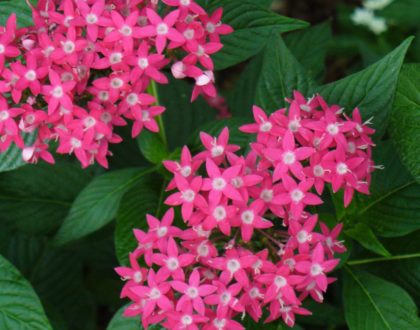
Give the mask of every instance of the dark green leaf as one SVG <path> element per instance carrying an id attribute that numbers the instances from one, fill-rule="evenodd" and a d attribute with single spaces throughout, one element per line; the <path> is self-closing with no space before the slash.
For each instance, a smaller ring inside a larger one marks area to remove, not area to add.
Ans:
<path id="1" fill-rule="evenodd" d="M 150 162 L 154 164 L 161 164 L 162 160 L 168 159 L 169 155 L 167 147 L 160 134 L 153 133 L 146 130 L 144 130 L 137 139 L 138 144 L 141 151 L 144 157 Z"/>
<path id="2" fill-rule="evenodd" d="M 284 37 L 284 40 L 287 46 L 296 58 L 303 66 L 311 76 L 318 79 L 321 78 L 324 71 L 326 54 L 329 45 L 332 39 L 331 25 L 330 22 L 326 22 L 301 30 L 292 32 Z"/>
<path id="3" fill-rule="evenodd" d="M 29 233 L 40 234 L 46 233 L 57 228 L 66 216 L 74 199 L 90 180 L 90 175 L 78 167 L 64 163 L 58 163 L 53 166 L 41 163 L 35 166 L 31 165 L 25 166 L 16 170 L 0 174 L 0 210 L 1 218 L 0 222 L 9 224 L 10 226 Z"/>
<path id="4" fill-rule="evenodd" d="M 232 34 L 222 37 L 223 49 L 213 56 L 215 63 L 216 69 L 223 69 L 232 66 L 245 60 L 258 53 L 268 42 L 268 38 L 272 32 L 279 33 L 290 31 L 306 27 L 308 24 L 302 21 L 282 16 L 268 10 L 259 5 L 248 1 L 236 0 L 215 0 L 210 3 L 210 10 L 214 10 L 219 7 L 223 7 L 224 15 L 222 19 L 223 23 L 231 25 L 235 31 Z"/>
<path id="5" fill-rule="evenodd" d="M 17 13 L 17 22 L 19 27 L 24 27 L 32 25 L 32 12 L 30 8 L 24 0 L 16 1 L 8 0 L 4 0 L 0 2 L 0 25 L 4 25 L 8 18 L 12 13 Z"/>
<path id="6" fill-rule="evenodd" d="M 408 38 L 397 48 L 380 61 L 357 73 L 349 76 L 341 80 L 325 85 L 315 90 L 321 94 L 329 104 L 335 103 L 343 107 L 349 112 L 354 108 L 358 106 L 365 121 L 373 116 L 374 128 L 377 130 L 376 135 L 378 137 L 382 136 L 386 130 L 398 80 L 398 76 L 408 48 L 413 38 Z"/>
<path id="7" fill-rule="evenodd" d="M 314 87 L 314 82 L 307 74 L 304 69 L 297 61 L 285 44 L 283 40 L 277 34 L 272 34 L 264 51 L 261 71 L 256 88 L 255 103 L 266 111 L 271 112 L 280 108 L 285 105 L 285 98 L 292 96 L 293 90 L 298 90 L 305 94 Z"/>
<path id="8" fill-rule="evenodd" d="M 145 230 L 147 226 L 146 218 L 146 214 L 151 214 L 155 216 L 160 216 L 156 214 L 160 203 L 160 195 L 163 188 L 163 185 L 160 179 L 156 176 L 148 176 L 137 182 L 131 189 L 126 192 L 122 201 L 116 217 L 117 221 L 115 232 L 115 247 L 118 259 L 121 264 L 128 264 L 128 254 L 135 249 L 137 242 L 133 233 L 133 229 L 136 228 Z"/>
<path id="9" fill-rule="evenodd" d="M 103 227 L 113 219 L 117 212 L 121 199 L 125 192 L 144 176 L 155 169 L 126 169 L 109 172 L 95 178 L 79 195 L 74 202 L 69 213 L 54 239 L 54 244 L 61 245 L 85 236 Z"/>
<path id="10" fill-rule="evenodd" d="M 107 328 L 107 330 L 137 330 L 142 329 L 141 322 L 139 317 L 125 317 L 124 318 L 123 313 L 127 306 L 122 306 L 116 313 L 113 317 Z M 155 328 L 152 326 L 153 327 L 148 327 L 151 329 Z"/>
<path id="11" fill-rule="evenodd" d="M 366 224 L 362 223 L 358 223 L 356 226 L 345 231 L 346 234 L 360 243 L 364 247 L 369 250 L 380 255 L 385 256 L 390 256 L 390 254 L 378 239 L 372 231 Z"/>
<path id="12" fill-rule="evenodd" d="M 30 284 L 19 272 L 13 265 L 0 255 L 0 329 L 35 329 L 43 330 L 52 329 L 39 299 L 33 290 Z"/>
<path id="13" fill-rule="evenodd" d="M 410 296 L 401 288 L 376 276 L 348 267 L 347 266 L 344 278 L 344 305 L 347 324 L 351 330 L 377 329 L 398 330 L 415 330 L 420 328 L 420 322 L 417 313 L 417 308 Z"/>
<path id="14" fill-rule="evenodd" d="M 420 139 L 420 64 L 404 65 L 400 75 L 393 111 L 391 115 L 390 128 L 391 135 L 395 143 L 396 148 L 400 155 L 403 162 L 415 178 L 420 182 L 420 145 L 418 142 Z"/>

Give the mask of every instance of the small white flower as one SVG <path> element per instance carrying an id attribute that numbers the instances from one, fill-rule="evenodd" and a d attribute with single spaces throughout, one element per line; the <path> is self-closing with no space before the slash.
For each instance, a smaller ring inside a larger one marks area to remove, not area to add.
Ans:
<path id="1" fill-rule="evenodd" d="M 374 17 L 373 11 L 363 8 L 356 8 L 352 15 L 351 16 L 352 21 L 356 24 L 359 25 L 369 25 L 370 22 Z"/>
<path id="2" fill-rule="evenodd" d="M 370 30 L 374 33 L 378 35 L 386 31 L 387 29 L 387 24 L 384 18 L 380 17 L 373 17 L 373 19 L 369 22 L 368 26 Z"/>
<path id="3" fill-rule="evenodd" d="M 363 1 L 363 5 L 366 9 L 375 10 L 380 10 L 386 7 L 394 1 L 392 0 L 365 0 L 367 1 Z"/>

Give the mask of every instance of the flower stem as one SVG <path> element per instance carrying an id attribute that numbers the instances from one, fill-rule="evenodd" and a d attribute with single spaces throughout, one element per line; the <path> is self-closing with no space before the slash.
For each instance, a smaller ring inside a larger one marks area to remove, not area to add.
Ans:
<path id="1" fill-rule="evenodd" d="M 348 265 L 358 265 L 372 263 L 379 262 L 383 262 L 401 260 L 415 258 L 420 258 L 420 253 L 416 253 L 412 254 L 400 255 L 385 257 L 371 258 L 369 259 L 355 260 L 347 262 Z"/>
<path id="2" fill-rule="evenodd" d="M 159 128 L 159 134 L 160 136 L 166 147 L 168 144 L 163 120 L 162 115 L 160 115 L 156 117 Z M 155 102 L 156 105 L 160 105 L 159 95 L 158 92 L 156 82 L 152 79 L 147 89 L 147 92 L 153 96 L 154 96 L 156 101 Z"/>

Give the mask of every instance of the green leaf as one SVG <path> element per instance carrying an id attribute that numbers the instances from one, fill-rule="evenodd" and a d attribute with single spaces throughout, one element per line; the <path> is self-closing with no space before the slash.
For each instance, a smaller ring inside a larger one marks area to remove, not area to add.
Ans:
<path id="1" fill-rule="evenodd" d="M 346 267 L 346 271 L 344 275 L 344 307 L 347 324 L 351 330 L 377 329 L 398 330 L 415 330 L 420 328 L 420 322 L 417 313 L 417 308 L 410 296 L 404 290 L 397 286 L 380 278 L 365 272 L 355 270 L 354 268 Z"/>
<path id="2" fill-rule="evenodd" d="M 142 153 L 145 158 L 151 163 L 160 165 L 163 160 L 168 159 L 169 153 L 167 148 L 160 134 L 153 133 L 146 130 L 144 130 L 137 139 L 137 142 Z"/>
<path id="3" fill-rule="evenodd" d="M 52 242 L 58 246 L 83 237 L 101 228 L 110 222 L 116 214 L 122 197 L 126 191 L 136 183 L 141 178 L 155 169 L 127 169 L 114 171 L 106 173 L 95 178 L 78 196 L 74 202 L 67 217 Z"/>
<path id="4" fill-rule="evenodd" d="M 302 30 L 292 32 L 286 35 L 284 38 L 286 45 L 296 58 L 303 66 L 311 76 L 318 79 L 321 78 L 325 67 L 325 61 L 328 47 L 332 39 L 331 22 L 325 22 Z"/>
<path id="5" fill-rule="evenodd" d="M 120 308 L 113 317 L 111 321 L 107 327 L 107 330 L 136 330 L 143 329 L 142 325 L 141 327 L 141 322 L 139 317 L 124 317 L 123 314 L 124 310 L 129 306 L 125 305 Z M 153 325 L 148 329 L 154 329 Z"/>
<path id="6" fill-rule="evenodd" d="M 391 114 L 390 127 L 390 132 L 395 144 L 396 148 L 399 153 L 404 164 L 420 184 L 420 146 L 418 142 L 420 139 L 420 64 L 412 64 L 403 66 L 400 76 L 393 110 Z"/>
<path id="7" fill-rule="evenodd" d="M 44 163 L 35 165 L 28 165 L 13 171 L 0 174 L 0 211 L 1 217 L 0 222 L 28 233 L 39 234 L 44 234 L 50 232 L 58 227 L 66 216 L 74 199 L 90 180 L 90 176 L 87 171 L 83 171 L 80 167 L 64 163 L 58 163 L 52 166 Z"/>
<path id="8" fill-rule="evenodd" d="M 151 214 L 155 216 L 160 216 L 156 214 L 159 206 L 161 192 L 163 188 L 163 184 L 159 178 L 155 176 L 146 176 L 125 193 L 116 217 L 117 220 L 115 232 L 115 246 L 117 257 L 120 263 L 124 265 L 128 265 L 128 254 L 135 249 L 137 242 L 133 233 L 133 229 L 136 228 L 144 230 L 147 229 L 146 214 Z"/>
<path id="9" fill-rule="evenodd" d="M 46 316 L 40 301 L 29 283 L 9 261 L 0 255 L 0 329 L 37 329 L 44 330 L 52 328 Z"/>
<path id="10" fill-rule="evenodd" d="M 384 17 L 395 25 L 402 26 L 417 27 L 420 25 L 418 17 L 418 13 L 420 12 L 420 2 L 416 0 L 400 0 L 392 2 L 382 10 L 378 12 L 378 16 Z"/>
<path id="11" fill-rule="evenodd" d="M 18 13 L 17 16 L 17 22 L 19 27 L 24 27 L 29 26 L 33 24 L 32 17 L 32 12 L 30 8 L 25 1 L 22 0 L 18 1 L 4 0 L 0 2 L 0 25 L 5 25 L 6 22 L 9 16 L 14 13 Z"/>
<path id="12" fill-rule="evenodd" d="M 162 114 L 165 125 L 168 144 L 171 149 L 182 146 L 187 143 L 192 131 L 204 124 L 215 119 L 216 115 L 215 109 L 211 108 L 204 99 L 200 97 L 192 103 L 191 100 L 193 85 L 184 80 L 176 80 L 170 77 L 170 83 L 165 85 L 158 85 L 158 91 L 160 102 L 166 107 L 166 111 Z"/>
<path id="13" fill-rule="evenodd" d="M 0 153 L 0 172 L 4 172 L 13 170 L 19 167 L 26 165 L 27 163 L 23 161 L 22 156 L 22 150 L 13 143 L 9 148 L 9 149 L 2 153 Z M 25 136 L 23 137 L 25 144 L 29 146 L 33 144 L 36 138 L 36 134 L 25 134 Z M 1 2 L 0 4 L 0 13 L 1 11 Z"/>
<path id="14" fill-rule="evenodd" d="M 264 56 L 262 62 L 261 72 L 256 87 L 255 103 L 266 111 L 271 112 L 280 108 L 285 105 L 285 98 L 292 96 L 293 90 L 298 90 L 305 94 L 310 90 L 314 88 L 314 82 L 307 74 L 304 68 L 300 65 L 287 47 L 282 39 L 277 34 L 272 34 L 264 51 Z"/>
<path id="15" fill-rule="evenodd" d="M 360 243 L 364 247 L 369 250 L 380 255 L 385 256 L 389 256 L 391 255 L 386 249 L 367 225 L 363 223 L 358 223 L 356 226 L 345 231 L 346 234 Z"/>
<path id="16" fill-rule="evenodd" d="M 259 52 L 267 43 L 269 37 L 273 32 L 277 34 L 306 27 L 308 23 L 298 20 L 281 16 L 249 1 L 235 0 L 216 0 L 210 2 L 210 12 L 221 6 L 223 9 L 224 15 L 222 19 L 223 23 L 228 24 L 235 30 L 231 35 L 222 36 L 221 41 L 224 44 L 222 50 L 213 56 L 216 69 L 223 69 L 229 67 L 246 60 Z"/>
<path id="17" fill-rule="evenodd" d="M 352 111 L 355 107 L 359 107 L 363 119 L 367 120 L 373 117 L 374 127 L 377 130 L 376 137 L 380 137 L 384 134 L 388 124 L 388 119 L 390 114 L 398 80 L 398 76 L 408 48 L 413 38 L 411 37 L 407 39 L 397 48 L 378 62 L 357 73 L 335 82 L 323 86 L 314 90 L 322 95 L 329 104 L 335 103 L 343 107 L 348 111 Z"/>
<path id="18" fill-rule="evenodd" d="M 303 303 L 302 307 L 308 309 L 313 313 L 311 315 L 299 316 L 297 314 L 297 322 L 303 324 L 311 325 L 312 326 L 316 325 L 321 326 L 330 326 L 332 325 L 337 326 L 341 326 L 345 325 L 345 321 L 343 311 L 338 307 L 329 303 L 324 302 L 320 304 L 312 300 L 307 299 Z"/>

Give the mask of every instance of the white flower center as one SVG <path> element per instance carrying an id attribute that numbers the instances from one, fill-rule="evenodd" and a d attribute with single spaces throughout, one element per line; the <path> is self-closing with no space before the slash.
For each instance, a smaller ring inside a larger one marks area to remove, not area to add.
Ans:
<path id="1" fill-rule="evenodd" d="M 232 179 L 231 182 L 234 187 L 238 188 L 242 187 L 244 183 L 242 178 L 240 177 L 236 177 Z"/>
<path id="2" fill-rule="evenodd" d="M 231 273 L 232 274 L 239 270 L 241 266 L 239 261 L 235 259 L 232 259 L 227 262 L 227 268 Z"/>
<path id="3" fill-rule="evenodd" d="M 182 176 L 185 177 L 189 177 L 191 175 L 192 171 L 191 167 L 189 166 L 185 166 L 183 167 L 182 167 L 180 171 L 179 171 Z"/>
<path id="4" fill-rule="evenodd" d="M 160 226 L 157 230 L 157 233 L 158 237 L 162 238 L 163 237 L 167 234 L 168 230 L 169 229 L 165 226 L 161 227 Z"/>
<path id="5" fill-rule="evenodd" d="M 139 58 L 138 61 L 138 66 L 142 69 L 144 70 L 145 69 L 149 66 L 149 62 L 147 58 Z"/>
<path id="6" fill-rule="evenodd" d="M 34 70 L 30 70 L 26 72 L 25 77 L 28 81 L 32 81 L 36 80 L 37 76 L 35 71 Z"/>
<path id="7" fill-rule="evenodd" d="M 75 46 L 74 42 L 68 40 L 64 42 L 63 41 L 62 46 L 63 50 L 66 54 L 70 54 L 74 52 L 75 50 Z"/>
<path id="8" fill-rule="evenodd" d="M 209 248 L 207 244 L 203 243 L 202 243 L 197 247 L 197 251 L 198 253 L 201 257 L 205 257 L 208 256 L 209 252 Z"/>
<path id="9" fill-rule="evenodd" d="M 311 107 L 305 104 L 301 104 L 300 107 L 300 109 L 306 112 L 310 112 L 311 111 Z"/>
<path id="10" fill-rule="evenodd" d="M 324 174 L 324 170 L 322 166 L 318 164 L 314 166 L 313 171 L 314 176 L 319 177 L 323 176 Z"/>
<path id="11" fill-rule="evenodd" d="M 213 217 L 219 222 L 225 219 L 227 215 L 227 213 L 225 207 L 221 206 L 217 206 L 213 211 Z"/>
<path id="12" fill-rule="evenodd" d="M 109 58 L 109 60 L 111 64 L 116 64 L 121 62 L 123 57 L 123 54 L 119 52 L 115 52 L 117 53 L 112 53 Z"/>
<path id="13" fill-rule="evenodd" d="M 0 111 L 0 121 L 4 121 L 8 119 L 9 117 L 9 112 L 7 110 L 4 110 Z"/>
<path id="14" fill-rule="evenodd" d="M 33 114 L 30 114 L 26 116 L 25 121 L 28 124 L 32 124 L 34 123 L 36 118 L 35 117 Z"/>
<path id="15" fill-rule="evenodd" d="M 241 217 L 242 222 L 249 225 L 253 223 L 255 216 L 253 211 L 249 210 L 242 212 Z"/>
<path id="16" fill-rule="evenodd" d="M 297 132 L 301 126 L 299 120 L 295 119 L 296 120 L 291 120 L 289 123 L 288 128 L 293 132 Z"/>
<path id="17" fill-rule="evenodd" d="M 3 54 L 5 51 L 5 46 L 2 44 L 0 44 L 0 54 Z"/>
<path id="18" fill-rule="evenodd" d="M 193 190 L 189 189 L 182 192 L 182 198 L 187 202 L 193 202 L 195 198 L 195 192 Z"/>
<path id="19" fill-rule="evenodd" d="M 260 124 L 259 128 L 261 132 L 269 132 L 272 128 L 272 123 L 267 121 L 268 122 L 263 122 L 265 123 Z"/>
<path id="20" fill-rule="evenodd" d="M 209 21 L 206 25 L 206 30 L 210 33 L 214 33 L 216 29 L 216 28 L 215 24 L 214 24 L 210 22 Z"/>
<path id="21" fill-rule="evenodd" d="M 166 266 L 167 266 L 169 270 L 173 271 L 179 268 L 179 262 L 177 258 L 173 257 L 166 259 Z"/>
<path id="22" fill-rule="evenodd" d="M 281 288 L 287 285 L 287 281 L 283 276 L 277 275 L 274 280 L 274 282 L 277 287 L 277 288 Z"/>
<path id="23" fill-rule="evenodd" d="M 135 283 L 139 283 L 143 280 L 143 276 L 141 272 L 139 271 L 138 271 L 134 273 L 133 278 L 133 279 Z"/>
<path id="24" fill-rule="evenodd" d="M 86 128 L 89 128 L 95 125 L 96 123 L 96 119 L 90 116 L 89 116 L 84 119 L 84 124 Z"/>
<path id="25" fill-rule="evenodd" d="M 338 163 L 336 167 L 336 171 L 339 175 L 343 175 L 347 173 L 349 169 L 348 170 L 348 166 L 344 163 Z"/>
<path id="26" fill-rule="evenodd" d="M 193 322 L 193 320 L 191 316 L 189 315 L 184 315 L 183 317 L 182 315 L 181 322 L 184 326 L 188 326 L 192 324 Z"/>
<path id="27" fill-rule="evenodd" d="M 290 269 L 293 269 L 296 263 L 294 259 L 293 258 L 289 258 L 285 260 L 284 263 L 285 264 L 288 266 L 289 266 Z"/>
<path id="28" fill-rule="evenodd" d="M 109 123 L 112 119 L 112 115 L 108 112 L 103 112 L 105 113 L 102 113 L 100 117 L 103 122 L 105 123 Z"/>
<path id="29" fill-rule="evenodd" d="M 93 24 L 97 23 L 98 19 L 98 17 L 94 14 L 91 13 L 86 16 L 86 22 L 89 24 Z"/>
<path id="30" fill-rule="evenodd" d="M 63 97 L 64 93 L 64 92 L 61 86 L 56 86 L 52 91 L 51 93 L 54 98 L 59 98 Z"/>
<path id="31" fill-rule="evenodd" d="M 227 291 L 223 293 L 222 293 L 220 297 L 220 302 L 224 305 L 228 304 L 231 299 L 231 294 Z"/>
<path id="32" fill-rule="evenodd" d="M 122 79 L 118 78 L 113 78 L 111 81 L 111 87 L 115 89 L 118 89 L 122 87 L 124 83 Z"/>
<path id="33" fill-rule="evenodd" d="M 226 319 L 221 319 L 215 318 L 213 321 L 213 325 L 214 325 L 216 329 L 221 330 L 225 329 L 226 323 Z"/>
<path id="34" fill-rule="evenodd" d="M 150 115 L 148 111 L 144 110 L 142 112 L 142 121 L 145 122 L 150 121 Z"/>
<path id="35" fill-rule="evenodd" d="M 309 240 L 310 240 L 310 235 L 308 235 L 308 233 L 304 230 L 302 230 L 297 233 L 296 237 L 299 243 L 302 244 Z"/>
<path id="36" fill-rule="evenodd" d="M 160 23 L 157 27 L 157 34 L 160 35 L 166 35 L 169 31 L 169 27 L 164 23 Z"/>
<path id="37" fill-rule="evenodd" d="M 211 153 L 212 157 L 216 157 L 221 156 L 224 152 L 224 147 L 219 145 L 214 146 L 211 150 Z"/>
<path id="38" fill-rule="evenodd" d="M 193 287 L 189 287 L 186 291 L 187 296 L 192 299 L 194 299 L 194 298 L 198 297 L 199 293 L 197 289 L 198 288 Z"/>
<path id="39" fill-rule="evenodd" d="M 205 51 L 203 47 L 199 45 L 197 50 L 196 55 L 200 57 L 204 55 L 205 55 Z"/>
<path id="40" fill-rule="evenodd" d="M 191 2 L 191 0 L 180 0 L 180 4 L 183 6 L 189 6 Z"/>
<path id="41" fill-rule="evenodd" d="M 161 293 L 159 289 L 157 288 L 152 288 L 150 291 L 149 295 L 150 299 L 155 300 L 160 298 L 161 297 Z"/>
<path id="42" fill-rule="evenodd" d="M 313 264 L 311 267 L 310 272 L 312 276 L 316 276 L 321 274 L 323 273 L 323 269 L 321 265 L 319 264 Z"/>
<path id="43" fill-rule="evenodd" d="M 126 25 L 124 25 L 119 31 L 121 34 L 127 37 L 132 35 L 132 28 L 130 26 Z"/>
<path id="44" fill-rule="evenodd" d="M 326 129 L 329 134 L 331 135 L 335 135 L 339 133 L 339 128 L 338 123 L 332 123 L 334 124 L 329 124 Z"/>
<path id="45" fill-rule="evenodd" d="M 273 190 L 271 189 L 265 189 L 260 193 L 260 197 L 264 202 L 268 203 L 272 201 L 273 197 Z"/>
<path id="46" fill-rule="evenodd" d="M 126 98 L 127 103 L 131 106 L 133 106 L 137 104 L 138 102 L 138 97 L 136 93 L 130 93 Z"/>
<path id="47" fill-rule="evenodd" d="M 286 165 L 290 165 L 294 163 L 296 159 L 294 152 L 290 151 L 286 151 L 288 152 L 283 153 L 283 161 Z"/>
<path id="48" fill-rule="evenodd" d="M 254 299 L 260 297 L 261 295 L 259 289 L 257 287 L 253 287 L 249 292 L 249 296 Z"/>
<path id="49" fill-rule="evenodd" d="M 73 148 L 80 148 L 82 146 L 82 142 L 78 139 L 74 137 L 73 136 L 70 140 L 70 143 Z"/>
<path id="50" fill-rule="evenodd" d="M 354 142 L 348 142 L 348 151 L 353 154 L 354 154 L 356 150 L 356 146 Z"/>
<path id="51" fill-rule="evenodd" d="M 303 192 L 299 189 L 294 189 L 290 194 L 292 201 L 296 203 L 300 202 L 304 197 L 305 196 Z"/>
<path id="52" fill-rule="evenodd" d="M 213 189 L 218 190 L 223 190 L 226 186 L 227 183 L 226 182 L 223 178 L 219 177 L 220 178 L 216 178 L 212 181 L 212 185 Z"/>
<path id="53" fill-rule="evenodd" d="M 195 32 L 193 29 L 186 29 L 183 34 L 186 39 L 188 40 L 192 40 L 194 38 Z"/>

